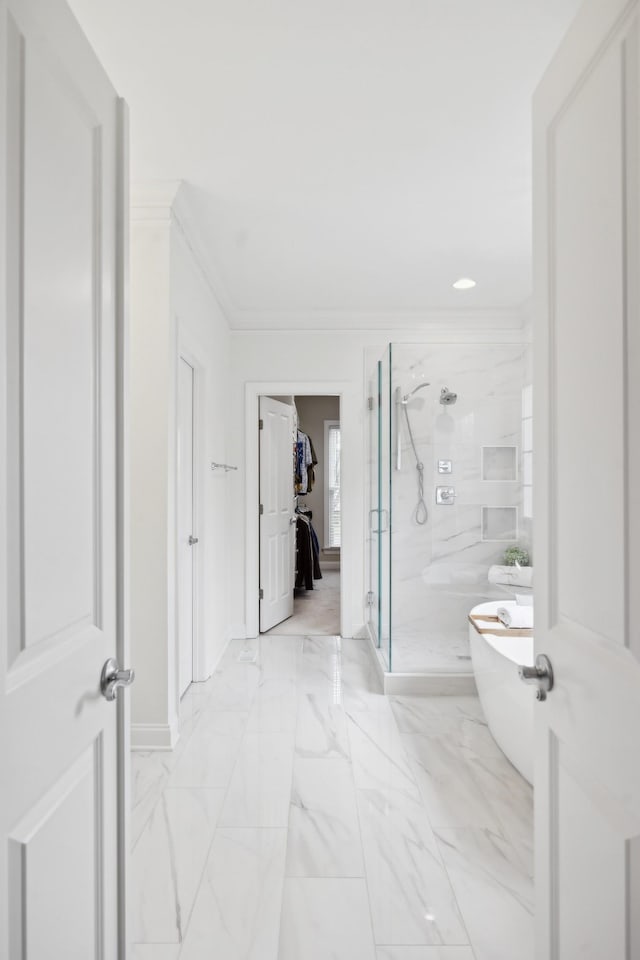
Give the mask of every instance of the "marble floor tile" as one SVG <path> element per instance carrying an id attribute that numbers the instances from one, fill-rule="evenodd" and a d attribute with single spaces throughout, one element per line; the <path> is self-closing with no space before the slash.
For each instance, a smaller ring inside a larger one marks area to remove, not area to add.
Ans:
<path id="1" fill-rule="evenodd" d="M 286 844 L 286 829 L 221 828 L 216 831 L 181 954 L 180 960 L 272 960 L 277 960 Z"/>
<path id="2" fill-rule="evenodd" d="M 301 636 L 272 636 L 263 634 L 255 640 L 245 641 L 245 647 L 254 645 L 257 653 L 257 661 L 261 676 L 261 680 L 296 680 L 298 663 L 303 641 Z"/>
<path id="3" fill-rule="evenodd" d="M 129 903 L 133 942 L 150 943 L 180 943 L 183 938 L 224 798 L 224 790 L 165 789 L 133 850 L 131 864 L 131 891 Z"/>
<path id="4" fill-rule="evenodd" d="M 385 946 L 377 948 L 376 960 L 475 960 L 471 947 L 459 946 Z"/>
<path id="5" fill-rule="evenodd" d="M 243 740 L 226 797 L 219 825 L 227 827 L 287 827 L 292 777 L 294 733 L 284 733 L 246 734 Z"/>
<path id="6" fill-rule="evenodd" d="M 371 910 L 376 943 L 381 944 L 445 944 L 466 945 L 469 941 L 441 855 L 421 801 L 408 799 L 402 793 L 382 790 L 358 790 L 358 802 Z"/>
<path id="7" fill-rule="evenodd" d="M 500 830 L 500 818 L 492 803 L 492 797 L 484 791 L 479 780 L 479 770 L 474 757 L 460 748 L 453 737 L 443 734 L 436 736 L 428 736 L 413 734 L 403 734 L 402 739 L 410 758 L 412 771 L 419 786 L 433 828 L 460 828 L 473 827 Z"/>
<path id="8" fill-rule="evenodd" d="M 298 700 L 296 682 L 292 679 L 267 679 L 261 680 L 256 690 L 252 703 L 247 723 L 247 733 L 270 733 L 291 732 L 295 731 Z"/>
<path id="9" fill-rule="evenodd" d="M 365 880 L 356 879 L 307 879 L 287 878 L 284 888 L 278 960 L 362 960 L 376 960 Z"/>
<path id="10" fill-rule="evenodd" d="M 196 726 L 169 778 L 168 785 L 172 787 L 226 788 L 230 781 L 243 737 L 248 714 L 238 711 L 221 711 L 204 709 L 200 715 Z"/>
<path id="11" fill-rule="evenodd" d="M 391 696 L 389 700 L 400 731 L 404 733 L 431 734 L 436 735 L 464 723 L 481 727 L 488 732 L 488 727 L 477 696 L 453 696 Z"/>
<path id="12" fill-rule="evenodd" d="M 290 877 L 364 877 L 364 870 L 355 789 L 350 762 L 343 760 L 312 760 L 296 759 L 294 763 L 292 792 L 289 818 L 286 875 Z"/>
<path id="13" fill-rule="evenodd" d="M 534 893 L 532 880 L 523 868 L 511 844 L 501 836 L 488 830 L 438 830 L 436 834 L 477 960 L 533 960 L 533 923 Z"/>
<path id="14" fill-rule="evenodd" d="M 131 817 L 130 824 L 131 846 L 133 847 L 139 838 L 164 788 L 176 762 L 174 752 L 168 751 L 131 751 Z"/>
<path id="15" fill-rule="evenodd" d="M 245 712 L 249 710 L 261 679 L 260 669 L 257 663 L 243 663 L 236 660 L 245 645 L 245 641 L 232 641 L 227 650 L 221 663 L 209 680 L 202 684 L 201 694 L 207 697 L 207 705 L 209 709 L 216 709 L 225 711 L 238 710 Z"/>
<path id="16" fill-rule="evenodd" d="M 312 759 L 348 759 L 350 755 L 346 714 L 341 704 L 334 703 L 328 691 L 311 692 L 305 691 L 299 694 L 297 715 L 295 750 L 298 757 Z"/>
<path id="17" fill-rule="evenodd" d="M 341 640 L 337 637 L 305 637 L 298 663 L 297 682 L 300 691 L 330 691 L 336 703 L 341 701 L 341 689 L 343 660 L 341 650 Z"/>
<path id="18" fill-rule="evenodd" d="M 376 711 L 347 711 L 348 733 L 356 787 L 366 789 L 396 790 L 414 800 L 419 799 L 419 792 L 405 752 L 401 738 L 391 711 L 378 710 Z"/>

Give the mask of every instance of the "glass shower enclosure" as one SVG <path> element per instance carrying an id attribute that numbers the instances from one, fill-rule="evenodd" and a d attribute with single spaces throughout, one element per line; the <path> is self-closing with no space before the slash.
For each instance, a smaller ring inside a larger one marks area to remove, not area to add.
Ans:
<path id="1" fill-rule="evenodd" d="M 510 587 L 489 582 L 489 567 L 502 562 L 505 549 L 516 544 L 530 548 L 531 506 L 524 493 L 531 455 L 522 447 L 530 397 L 530 347 L 525 343 L 449 343 L 429 344 L 391 343 L 369 371 L 369 513 L 368 536 L 369 569 L 368 626 L 387 673 L 446 675 L 471 673 L 467 616 L 476 603 L 514 596 Z"/>

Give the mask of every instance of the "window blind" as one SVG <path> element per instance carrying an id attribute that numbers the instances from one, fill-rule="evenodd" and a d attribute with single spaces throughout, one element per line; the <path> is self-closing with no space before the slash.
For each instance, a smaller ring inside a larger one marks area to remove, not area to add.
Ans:
<path id="1" fill-rule="evenodd" d="M 341 543 L 340 487 L 340 447 L 341 437 L 339 424 L 329 423 L 327 427 L 327 467 L 326 502 L 325 506 L 327 539 L 325 547 L 340 547 Z"/>

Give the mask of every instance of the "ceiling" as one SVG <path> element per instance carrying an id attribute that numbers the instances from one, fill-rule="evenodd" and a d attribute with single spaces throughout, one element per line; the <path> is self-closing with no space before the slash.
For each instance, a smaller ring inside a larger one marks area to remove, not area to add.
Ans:
<path id="1" fill-rule="evenodd" d="M 470 310 L 514 312 L 531 296 L 531 214 L 530 107 L 532 94 L 580 0 L 111 0 L 71 0 L 71 5 L 117 89 L 130 105 L 133 181 L 182 180 L 202 260 L 233 328 L 371 326 L 378 320 L 400 324 L 437 314 Z M 451 283 L 462 275 L 478 281 L 473 291 L 455 291 Z"/>

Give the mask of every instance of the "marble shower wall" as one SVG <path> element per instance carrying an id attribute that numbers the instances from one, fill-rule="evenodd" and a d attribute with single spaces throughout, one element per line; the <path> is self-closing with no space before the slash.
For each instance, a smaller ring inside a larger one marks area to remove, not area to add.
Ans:
<path id="1" fill-rule="evenodd" d="M 392 672 L 470 672 L 467 614 L 480 601 L 510 597 L 509 589 L 488 584 L 487 573 L 491 564 L 500 563 L 505 549 L 516 542 L 527 545 L 529 530 L 522 517 L 522 391 L 526 376 L 527 348 L 526 344 L 392 344 L 392 392 L 399 386 L 403 396 L 424 380 L 431 384 L 410 398 L 407 408 L 419 457 L 424 466 L 424 497 L 428 512 L 427 524 L 419 525 L 415 518 L 418 490 L 416 464 L 403 409 L 393 403 L 392 534 Z M 455 499 L 452 505 L 436 504 L 436 486 L 455 487 Z M 456 404 L 444 407 L 438 401 L 443 386 L 459 395 Z M 401 470 L 395 469 L 396 429 L 401 436 Z M 437 465 L 439 460 L 451 461 L 451 474 L 439 474 Z"/>

